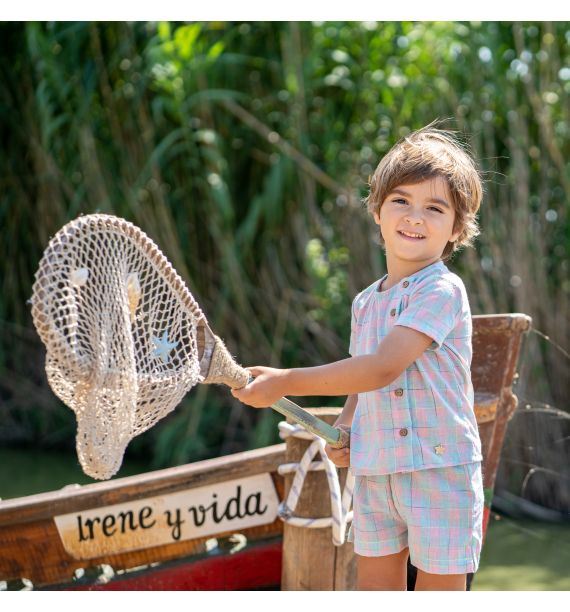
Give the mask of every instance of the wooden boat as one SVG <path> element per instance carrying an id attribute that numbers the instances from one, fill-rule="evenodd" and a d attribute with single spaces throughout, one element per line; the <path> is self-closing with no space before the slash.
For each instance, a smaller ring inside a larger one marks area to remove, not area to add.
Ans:
<path id="1" fill-rule="evenodd" d="M 287 496 L 294 475 L 279 473 L 279 466 L 299 459 L 303 442 L 286 443 L 132 477 L 81 486 L 73 485 L 64 489 L 0 502 L 0 586 L 10 589 L 123 590 L 239 590 L 280 589 L 344 590 L 354 588 L 354 557 L 350 544 L 333 547 L 330 528 L 309 530 L 283 523 L 278 514 L 278 505 Z M 496 473 L 507 424 L 517 405 L 512 389 L 522 336 L 530 327 L 530 317 L 519 314 L 474 316 L 472 376 L 475 390 L 476 413 L 483 446 L 486 505 L 484 527 L 486 531 Z M 323 473 L 313 473 L 309 496 L 297 509 L 298 515 L 330 512 L 327 481 Z M 334 419 L 339 409 L 316 409 L 321 418 Z M 347 476 L 340 471 L 341 481 Z M 413 567 L 409 577 L 413 583 Z"/>

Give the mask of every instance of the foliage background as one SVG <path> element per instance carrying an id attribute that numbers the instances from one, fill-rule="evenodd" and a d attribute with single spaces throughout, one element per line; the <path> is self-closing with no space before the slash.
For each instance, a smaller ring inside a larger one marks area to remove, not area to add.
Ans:
<path id="1" fill-rule="evenodd" d="M 377 161 L 399 137 L 440 117 L 462 134 L 480 161 L 486 182 L 477 246 L 456 256 L 450 266 L 465 279 L 473 313 L 524 312 L 533 317 L 534 326 L 568 351 L 570 344 L 569 310 L 570 200 L 570 23 L 367 22 L 33 23 L 0 23 L 0 136 L 5 144 L 0 159 L 0 235 L 3 256 L 0 261 L 0 444 L 49 448 L 74 446 L 75 418 L 50 392 L 43 371 L 43 350 L 32 325 L 27 304 L 36 267 L 50 236 L 79 213 L 111 212 L 135 222 L 159 244 L 200 302 L 212 325 L 243 365 L 308 366 L 346 357 L 351 301 L 356 293 L 386 271 L 372 222 L 360 204 Z M 203 386 L 192 391 L 174 413 L 132 443 L 128 452 L 158 468 L 278 442 L 275 412 L 250 410 L 237 403 L 226 390 Z M 532 333 L 525 343 L 517 395 L 568 408 L 569 360 L 540 336 Z M 301 405 L 326 405 L 326 398 L 307 398 Z"/>

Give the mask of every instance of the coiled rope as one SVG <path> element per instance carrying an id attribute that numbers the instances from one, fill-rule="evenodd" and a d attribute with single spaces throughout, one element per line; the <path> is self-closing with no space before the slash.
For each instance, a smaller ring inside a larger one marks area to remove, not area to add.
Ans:
<path id="1" fill-rule="evenodd" d="M 281 520 L 288 524 L 299 527 L 312 528 L 323 528 L 332 527 L 332 537 L 334 545 L 339 546 L 344 545 L 347 524 L 352 521 L 353 515 L 351 508 L 354 483 L 354 477 L 351 471 L 348 471 L 344 488 L 341 496 L 339 479 L 336 467 L 325 453 L 325 440 L 308 432 L 298 425 L 281 422 L 279 424 L 280 438 L 285 439 L 291 436 L 299 439 L 312 440 L 299 463 L 292 463 L 284 464 L 278 467 L 278 473 L 282 475 L 295 472 L 295 476 L 287 498 L 279 505 L 278 514 Z M 325 470 L 329 487 L 332 517 L 314 518 L 305 518 L 293 516 L 302 490 L 307 472 Z M 321 456 L 321 461 L 312 461 L 318 452 Z"/>

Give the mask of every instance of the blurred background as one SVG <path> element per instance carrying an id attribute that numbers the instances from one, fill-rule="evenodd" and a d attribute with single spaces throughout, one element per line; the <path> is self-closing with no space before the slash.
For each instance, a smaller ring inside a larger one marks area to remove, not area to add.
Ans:
<path id="1" fill-rule="evenodd" d="M 508 431 L 497 483 L 497 511 L 523 522 L 530 519 L 553 527 L 556 564 L 568 566 L 570 499 L 570 262 L 570 23 L 426 22 L 133 22 L 0 23 L 0 236 L 0 497 L 15 497 L 91 480 L 81 473 L 75 455 L 75 417 L 48 388 L 44 370 L 44 350 L 31 322 L 29 304 L 34 274 L 48 240 L 64 223 L 82 213 L 109 212 L 131 220 L 153 238 L 186 281 L 216 331 L 243 365 L 309 366 L 347 357 L 351 302 L 356 293 L 385 273 L 385 260 L 376 238 L 376 227 L 362 205 L 369 178 L 381 157 L 400 137 L 438 118 L 458 133 L 480 161 L 486 192 L 480 214 L 481 234 L 475 248 L 458 253 L 448 266 L 465 280 L 473 314 L 521 312 L 532 316 L 534 329 L 524 340 L 515 392 L 521 402 Z M 173 413 L 131 443 L 119 476 L 196 461 L 280 442 L 277 431 L 280 414 L 243 407 L 223 388 L 197 387 Z M 342 405 L 345 398 L 303 398 L 301 406 Z M 543 551 L 546 545 L 533 523 L 534 540 Z M 523 541 L 532 537 L 514 528 Z"/>

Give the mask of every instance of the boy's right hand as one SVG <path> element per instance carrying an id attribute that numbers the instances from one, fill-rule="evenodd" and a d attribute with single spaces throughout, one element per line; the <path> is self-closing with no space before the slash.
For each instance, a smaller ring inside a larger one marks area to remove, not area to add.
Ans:
<path id="1" fill-rule="evenodd" d="M 265 408 L 271 406 L 279 399 L 287 394 L 287 388 L 285 383 L 284 383 L 288 370 L 258 366 L 247 369 L 254 378 L 250 380 L 246 386 L 240 389 L 231 389 L 232 395 L 241 402 L 256 408 Z"/>
<path id="2" fill-rule="evenodd" d="M 333 463 L 336 466 L 342 468 L 346 468 L 350 466 L 350 448 L 346 447 L 346 448 L 339 449 L 331 447 L 328 443 L 325 446 L 325 451 L 328 457 Z"/>

